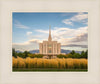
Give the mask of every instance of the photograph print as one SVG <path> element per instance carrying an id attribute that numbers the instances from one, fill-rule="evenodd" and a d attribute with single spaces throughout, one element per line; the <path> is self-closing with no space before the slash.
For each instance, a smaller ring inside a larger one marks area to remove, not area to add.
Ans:
<path id="1" fill-rule="evenodd" d="M 13 12 L 12 15 L 12 71 L 15 72 L 39 72 L 83 72 L 87 72 L 88 70 L 88 12 Z"/>

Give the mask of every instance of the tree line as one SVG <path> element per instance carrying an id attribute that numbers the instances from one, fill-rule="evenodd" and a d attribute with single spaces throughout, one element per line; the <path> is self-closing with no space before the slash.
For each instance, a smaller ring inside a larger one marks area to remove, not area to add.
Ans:
<path id="1" fill-rule="evenodd" d="M 56 56 L 59 58 L 84 58 L 88 59 L 88 50 L 84 51 L 80 52 L 82 53 L 77 53 L 73 50 L 68 54 L 64 54 L 66 55 L 62 54 Z M 24 58 L 28 58 L 26 57 L 35 58 L 42 58 L 44 56 L 41 54 L 33 54 L 27 51 L 21 52 L 18 53 L 18 51 L 17 53 L 13 47 L 12 52 L 12 57 L 13 55 L 16 59 L 18 55 L 19 57 Z"/>
<path id="2" fill-rule="evenodd" d="M 18 57 L 16 56 L 23 58 L 28 58 L 26 57 L 35 58 L 42 58 L 44 56 L 41 54 L 33 54 L 27 51 L 21 52 L 18 53 L 18 51 L 17 53 L 13 47 L 12 52 L 12 57 L 13 55 L 16 59 Z"/>
<path id="3" fill-rule="evenodd" d="M 62 55 L 64 54 L 57 55 L 58 58 L 84 58 L 88 59 L 88 50 L 84 51 L 80 52 L 82 53 L 77 53 L 73 50 L 68 54 Z"/>

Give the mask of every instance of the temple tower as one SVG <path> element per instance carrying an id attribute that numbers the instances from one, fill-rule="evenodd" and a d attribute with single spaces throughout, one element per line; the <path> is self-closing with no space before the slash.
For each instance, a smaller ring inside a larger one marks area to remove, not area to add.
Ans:
<path id="1" fill-rule="evenodd" d="M 47 56 L 47 58 L 54 58 L 59 54 L 61 54 L 61 44 L 56 41 L 52 41 L 51 32 L 51 26 L 49 26 L 49 34 L 48 41 L 43 41 L 43 43 L 40 43 L 39 46 L 39 53 L 45 55 L 43 56 Z"/>
<path id="2" fill-rule="evenodd" d="M 51 24 L 49 27 L 49 35 L 48 40 L 49 42 L 52 41 L 51 32 Z"/>

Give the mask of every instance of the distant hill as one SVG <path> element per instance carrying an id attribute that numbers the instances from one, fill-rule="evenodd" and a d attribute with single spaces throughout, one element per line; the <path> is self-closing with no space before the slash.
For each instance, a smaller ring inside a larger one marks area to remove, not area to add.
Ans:
<path id="1" fill-rule="evenodd" d="M 67 54 L 71 52 L 71 50 L 67 50 L 61 49 L 61 53 L 66 53 Z M 74 51 L 77 53 L 81 53 L 81 51 Z"/>
<path id="2" fill-rule="evenodd" d="M 71 50 L 67 50 L 61 49 L 61 53 L 66 53 L 67 54 L 71 52 Z M 39 53 L 39 50 L 30 50 L 29 52 L 34 54 L 35 53 Z M 77 53 L 81 53 L 81 51 L 74 51 Z M 20 50 L 16 51 L 18 53 L 23 51 L 18 51 Z"/>
<path id="3" fill-rule="evenodd" d="M 67 50 L 61 49 L 61 53 L 66 53 L 67 54 L 71 52 L 71 50 Z"/>
<path id="4" fill-rule="evenodd" d="M 35 53 L 39 53 L 39 50 L 30 50 L 29 52 L 34 54 Z"/>
<path id="5" fill-rule="evenodd" d="M 21 53 L 23 52 L 19 50 L 18 50 L 15 51 L 18 53 L 22 52 Z"/>

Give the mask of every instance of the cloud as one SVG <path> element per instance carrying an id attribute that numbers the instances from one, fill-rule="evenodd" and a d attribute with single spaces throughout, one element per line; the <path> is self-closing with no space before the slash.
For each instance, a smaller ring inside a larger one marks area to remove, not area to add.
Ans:
<path id="1" fill-rule="evenodd" d="M 63 27 L 59 28 L 57 27 L 51 30 L 52 40 L 54 41 L 58 41 L 63 47 L 66 46 L 64 47 L 69 47 L 69 49 L 73 49 L 71 48 L 75 47 L 74 49 L 78 48 L 77 49 L 77 50 L 79 49 L 83 50 L 81 49 L 85 48 L 83 49 L 87 48 L 88 43 L 87 45 L 88 32 L 88 28 L 87 26 L 85 27 L 81 27 L 76 29 L 66 28 L 61 28 Z M 39 43 L 45 40 L 48 40 L 49 32 L 49 30 L 34 30 L 37 31 L 37 35 L 34 36 L 30 35 L 31 36 L 30 39 L 33 39 L 26 42 L 22 43 L 13 43 L 13 47 L 18 50 L 23 50 L 21 51 L 28 50 L 39 49 Z"/>
<path id="2" fill-rule="evenodd" d="M 28 32 L 25 34 L 30 35 L 32 34 L 32 32 Z"/>
<path id="3" fill-rule="evenodd" d="M 80 45 L 70 44 L 68 45 L 62 45 L 62 47 L 79 47 L 84 48 L 88 48 L 88 46 L 86 45 Z"/>
<path id="4" fill-rule="evenodd" d="M 73 25 L 73 23 L 68 19 L 64 19 L 66 20 L 61 21 L 66 24 Z"/>
<path id="5" fill-rule="evenodd" d="M 60 40 L 61 43 L 62 43 L 62 45 L 64 45 L 64 46 L 73 45 L 72 48 L 74 45 L 88 45 L 88 34 L 87 33 L 84 33 L 80 35 L 80 34 L 76 36 L 70 38 L 62 38 Z M 71 47 L 71 46 L 70 46 Z M 78 47 L 79 47 L 79 46 Z M 81 47 L 81 46 L 80 47 Z"/>
<path id="6" fill-rule="evenodd" d="M 20 23 L 19 21 L 15 20 L 14 19 L 14 24 L 16 28 L 28 29 L 29 29 L 29 27 Z"/>
<path id="7" fill-rule="evenodd" d="M 63 45 L 66 45 L 74 43 L 76 44 L 80 43 L 85 44 L 87 44 L 87 34 L 88 30 L 87 26 L 85 27 L 81 27 L 76 29 L 64 28 L 58 28 L 56 27 L 55 29 L 51 30 L 52 38 L 53 40 L 57 40 L 59 42 Z M 42 38 L 47 39 L 48 33 L 49 30 L 40 30 L 42 31 L 35 30 L 40 33 L 42 33 L 40 34 L 45 36 Z"/>
<path id="8" fill-rule="evenodd" d="M 41 41 L 37 39 L 33 39 L 26 42 L 22 43 L 13 43 L 12 47 L 13 45 L 13 49 L 14 48 L 17 50 L 23 51 L 27 50 L 27 51 L 31 50 L 35 50 L 39 48 L 39 44 Z"/>
<path id="9" fill-rule="evenodd" d="M 78 13 L 78 14 L 71 18 L 70 20 L 73 21 L 80 21 L 88 18 L 88 14 L 80 13 Z"/>
<path id="10" fill-rule="evenodd" d="M 88 34 L 86 33 L 82 33 L 84 34 L 81 34 L 76 37 L 72 38 L 72 40 L 70 41 L 75 42 L 87 41 L 88 37 Z"/>
<path id="11" fill-rule="evenodd" d="M 73 25 L 73 22 L 80 22 L 84 24 L 87 24 L 88 14 L 81 13 L 77 13 L 79 14 L 75 15 L 69 19 L 64 19 L 62 22 L 66 24 Z"/>
<path id="12" fill-rule="evenodd" d="M 49 30 L 45 30 L 37 29 L 39 30 L 35 30 L 35 31 L 48 34 L 49 32 Z"/>
<path id="13" fill-rule="evenodd" d="M 87 33 L 87 27 L 81 27 L 77 29 L 63 28 L 58 28 L 56 31 L 55 29 L 53 33 L 52 36 L 53 34 L 53 39 L 56 40 L 60 41 L 62 44 L 66 44 L 65 41 L 68 40 L 66 41 L 72 40 L 71 39 L 76 37 L 82 34 Z M 67 42 L 67 43 L 68 43 L 69 42 Z"/>
<path id="14" fill-rule="evenodd" d="M 87 34 L 87 26 L 85 27 L 81 27 L 76 29 L 64 28 L 58 28 L 51 30 L 51 33 L 53 37 L 53 39 L 56 38 L 66 37 L 64 38 L 75 36 L 84 32 L 85 33 L 86 32 Z M 34 30 L 40 33 L 42 34 L 40 35 L 43 35 L 48 36 L 49 30 L 40 30 L 42 31 L 38 30 Z"/>
<path id="15" fill-rule="evenodd" d="M 13 45 L 28 45 L 32 43 L 39 43 L 41 41 L 37 39 L 33 39 L 28 41 L 27 41 L 23 43 L 13 43 Z"/>

